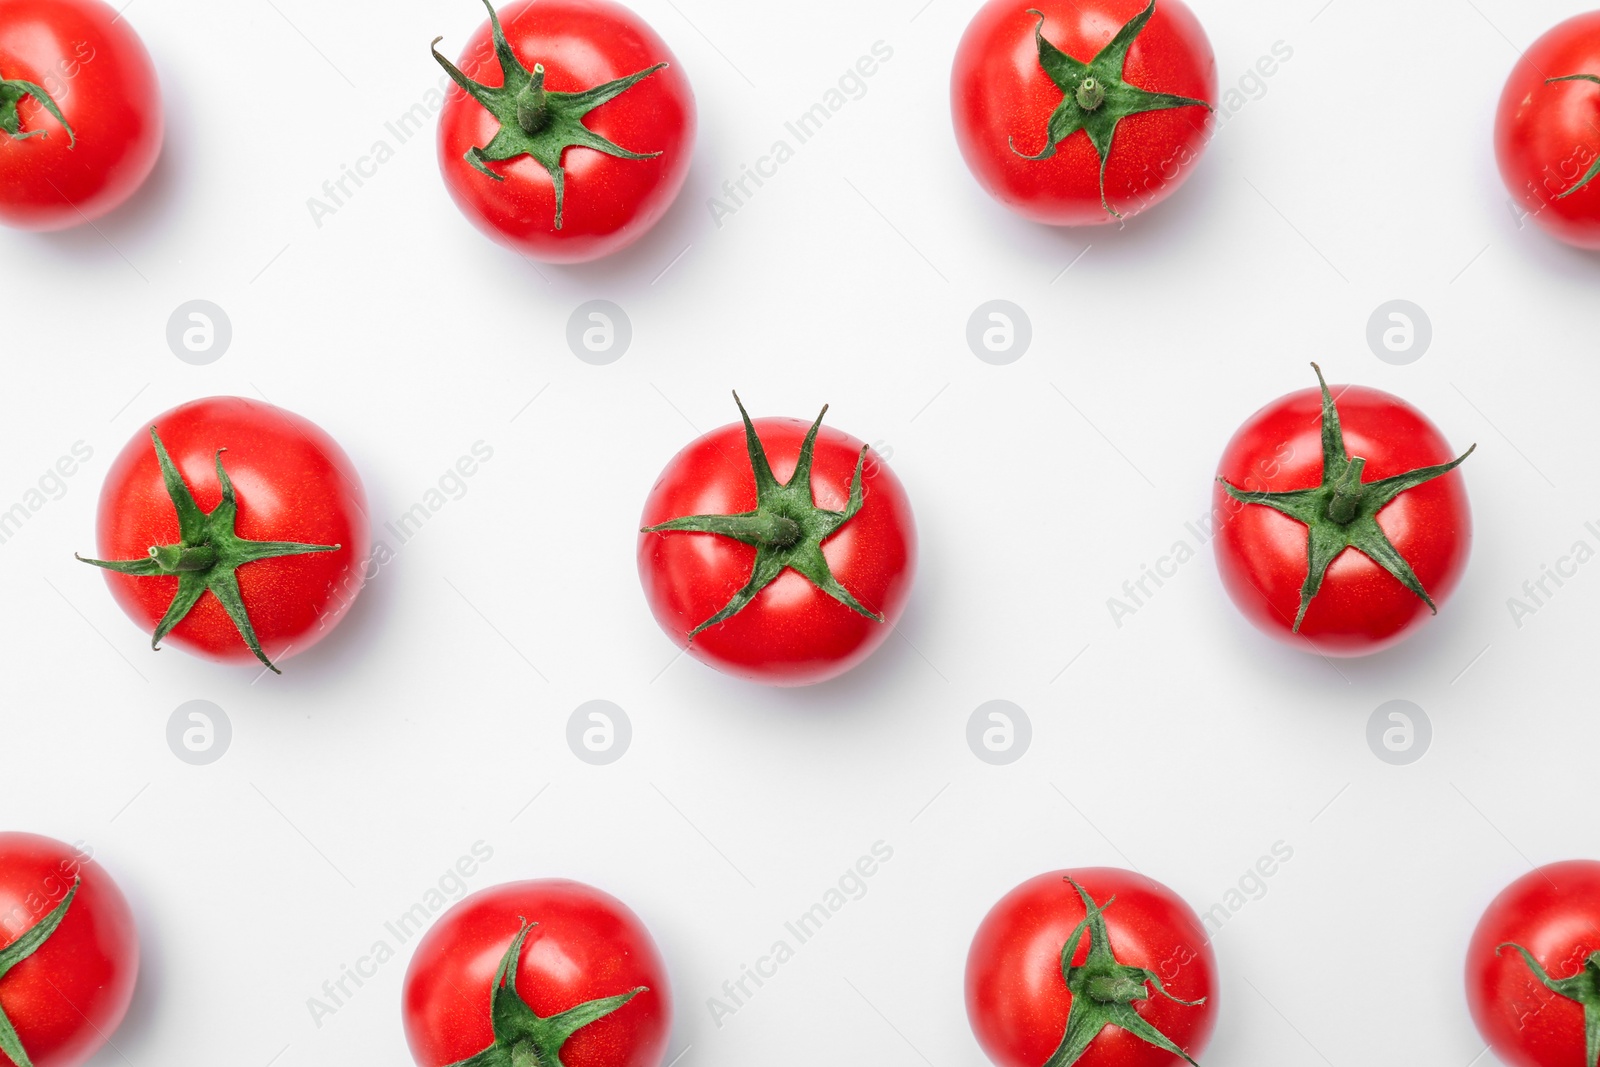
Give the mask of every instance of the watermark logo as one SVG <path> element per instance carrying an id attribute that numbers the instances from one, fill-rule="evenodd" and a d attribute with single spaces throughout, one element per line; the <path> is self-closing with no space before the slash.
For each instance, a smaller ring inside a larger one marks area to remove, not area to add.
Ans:
<path id="1" fill-rule="evenodd" d="M 1422 707 L 1408 700 L 1396 699 L 1385 702 L 1373 711 L 1367 722 L 1366 735 L 1369 747 L 1378 758 L 1388 764 L 1399 766 L 1411 764 L 1421 759 L 1431 745 L 1432 735 L 1431 722 Z"/>
<path id="2" fill-rule="evenodd" d="M 173 754 L 185 763 L 196 766 L 208 765 L 222 758 L 231 745 L 232 733 L 231 722 L 225 711 L 213 702 L 198 699 L 185 702 L 173 711 L 166 724 L 166 740 Z"/>
<path id="3" fill-rule="evenodd" d="M 167 321 L 166 334 L 169 347 L 175 356 L 186 363 L 199 366 L 214 363 L 224 355 L 231 344 L 232 334 L 231 320 L 221 307 L 210 301 L 197 299 L 186 302 L 175 309 Z"/>
<path id="4" fill-rule="evenodd" d="M 967 323 L 966 336 L 969 347 L 980 360 L 993 365 L 1004 365 L 1016 362 L 1026 353 L 1031 341 L 1031 322 L 1026 312 L 1013 302 L 996 299 L 981 304 L 972 313 Z"/>
<path id="5" fill-rule="evenodd" d="M 1032 732 L 1031 722 L 1026 712 L 1015 703 L 1004 700 L 992 700 L 978 706 L 969 717 L 966 730 L 968 744 L 975 756 L 986 763 L 998 766 L 1011 764 L 1022 758 L 1031 744 Z"/>
<path id="6" fill-rule="evenodd" d="M 595 766 L 609 765 L 622 758 L 630 746 L 632 735 L 631 721 L 625 711 L 618 704 L 605 700 L 590 700 L 578 706 L 568 719 L 566 733 L 569 747 L 579 760 Z"/>
<path id="7" fill-rule="evenodd" d="M 1406 365 L 1416 362 L 1425 354 L 1431 344 L 1432 334 L 1431 320 L 1421 307 L 1410 301 L 1397 299 L 1384 302 L 1373 311 L 1366 325 L 1366 337 L 1370 348 L 1379 359 L 1392 365 Z"/>
<path id="8" fill-rule="evenodd" d="M 606 365 L 621 359 L 631 343 L 632 333 L 631 321 L 621 307 L 609 300 L 595 299 L 584 303 L 574 310 L 568 320 L 566 334 L 569 348 L 580 360 L 593 365 Z"/>

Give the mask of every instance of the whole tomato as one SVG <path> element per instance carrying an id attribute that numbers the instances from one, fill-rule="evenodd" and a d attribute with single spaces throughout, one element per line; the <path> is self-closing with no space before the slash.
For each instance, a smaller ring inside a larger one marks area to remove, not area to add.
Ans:
<path id="1" fill-rule="evenodd" d="M 1519 878 L 1493 899 L 1472 935 L 1466 961 L 1466 990 L 1470 1011 L 1480 1033 L 1498 1058 L 1510 1067 L 1593 1067 L 1600 1056 L 1600 861 L 1576 860 L 1545 865 Z"/>
<path id="2" fill-rule="evenodd" d="M 156 417 L 149 431 L 133 438 L 114 461 L 101 492 L 97 522 L 100 560 L 84 560 L 104 569 L 111 591 L 126 614 L 153 633 L 152 648 L 166 639 L 192 653 L 223 662 L 249 662 L 253 657 L 277 673 L 276 661 L 307 650 L 334 628 L 361 590 L 369 560 L 369 526 L 364 490 L 352 464 L 337 443 L 309 420 L 264 402 L 232 397 L 217 397 L 189 402 Z"/>
<path id="3" fill-rule="evenodd" d="M 969 1023 L 984 1053 L 999 1067 L 1168 1067 L 1181 1061 L 1193 1064 L 1209 1040 L 1216 1021 L 1218 985 L 1215 960 L 1199 918 L 1183 900 L 1162 884 L 1136 873 L 1113 868 L 1086 868 L 1041 874 L 1017 886 L 988 911 L 973 939 L 966 964 L 965 995 Z"/>
<path id="4" fill-rule="evenodd" d="M 658 1067 L 664 1060 L 671 1028 L 672 1004 L 665 965 L 646 927 L 630 909 L 606 893 L 573 880 L 545 879 L 507 883 L 474 893 L 449 909 L 419 941 L 404 978 L 402 1017 L 411 1054 L 420 1067 L 562 1064 L 566 1067 Z"/>
<path id="5" fill-rule="evenodd" d="M 463 90 L 448 97 L 438 125 L 439 162 L 449 193 L 461 211 L 484 233 L 518 252 L 547 262 L 580 262 L 607 255 L 635 242 L 660 219 L 677 195 L 688 172 L 697 124 L 692 89 L 671 51 L 651 27 L 626 8 L 606 0 L 526 0 L 506 5 L 499 18 L 487 0 L 490 18 L 469 41 L 456 67 L 435 50 L 433 55 Z"/>
<path id="6" fill-rule="evenodd" d="M 1210 137 L 1217 86 L 1215 59 L 1208 38 L 1192 11 L 1179 0 L 1043 0 L 1035 4 L 989 0 L 971 21 L 957 49 L 951 80 L 951 104 L 957 142 L 969 169 L 988 193 L 1022 217 L 1047 224 L 1082 225 L 1106 223 L 1139 213 L 1168 197 L 1187 177 Z"/>
<path id="7" fill-rule="evenodd" d="M 134 990 L 139 965 L 139 947 L 132 913 L 124 896 L 103 868 L 84 851 L 40 835 L 0 831 L 0 1063 L 22 1067 L 76 1067 L 89 1059 L 110 1037 L 123 1020 Z"/>
<path id="8" fill-rule="evenodd" d="M 1581 248 L 1600 248 L 1600 183 L 1593 180 L 1600 171 L 1600 12 L 1589 12 L 1564 21 L 1535 41 L 1518 59 L 1502 91 L 1495 122 L 1495 151 L 1506 189 L 1525 206 L 1534 222 L 1555 237 Z"/>
<path id="9" fill-rule="evenodd" d="M 651 610 L 663 631 L 697 658 L 735 676 L 783 686 L 807 685 L 838 676 L 863 660 L 886 639 L 908 601 L 915 568 L 916 533 L 908 498 L 900 481 L 860 440 L 831 428 L 787 418 L 750 419 L 739 404 L 742 419 L 694 440 L 671 460 L 645 502 L 637 555 L 639 572 Z"/>
<path id="10" fill-rule="evenodd" d="M 1215 555 L 1223 583 L 1239 610 L 1266 634 L 1332 656 L 1363 655 L 1395 645 L 1451 594 L 1464 571 L 1471 545 L 1470 512 L 1462 479 L 1454 470 L 1476 447 L 1456 458 L 1439 430 L 1415 408 L 1391 394 L 1359 386 L 1340 386 L 1330 393 L 1317 368 L 1319 388 L 1293 392 L 1260 409 L 1238 430 L 1223 452 L 1214 489 Z"/>
<path id="11" fill-rule="evenodd" d="M 140 40 L 122 14 L 99 0 L 0 0 L 0 223 L 26 230 L 54 230 L 92 221 L 119 206 L 137 190 L 153 168 L 163 140 L 163 113 L 155 69 Z"/>

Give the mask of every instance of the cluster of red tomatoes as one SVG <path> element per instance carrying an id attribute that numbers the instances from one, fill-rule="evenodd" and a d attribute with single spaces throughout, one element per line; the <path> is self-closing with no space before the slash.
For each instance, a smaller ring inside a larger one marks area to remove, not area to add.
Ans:
<path id="1" fill-rule="evenodd" d="M 697 659 L 742 678 L 777 686 L 821 683 L 863 662 L 895 627 L 910 600 L 918 543 L 907 490 L 869 445 L 822 422 L 747 416 L 691 442 L 670 461 L 643 505 L 636 558 L 647 602 L 665 633 Z M 333 438 L 301 417 L 261 402 L 211 397 L 160 414 L 114 460 L 100 497 L 97 559 L 115 599 L 160 644 L 276 670 L 338 625 L 369 569 L 370 536 L 360 476 Z M 1275 400 L 1249 418 L 1223 450 L 1214 488 L 1217 568 L 1238 608 L 1268 634 L 1324 655 L 1361 655 L 1392 645 L 1437 611 L 1465 572 L 1471 524 L 1458 455 L 1424 415 L 1399 398 L 1360 386 L 1328 387 L 1317 368 L 1317 386 Z M 458 87 L 441 114 L 438 142 L 444 179 L 461 211 L 498 240 L 546 261 L 592 260 L 633 242 L 665 214 L 685 180 L 696 127 L 690 83 L 659 35 L 610 0 L 522 0 L 490 14 L 456 64 L 433 52 Z M 1171 194 L 1206 147 L 1216 89 L 1215 61 L 1201 25 L 1180 0 L 988 0 L 957 47 L 950 94 L 958 143 L 975 177 L 996 199 L 1029 218 L 1050 224 L 1099 224 L 1136 214 Z M 1162 884 L 1124 870 L 1078 869 L 1040 875 L 1009 892 L 980 923 L 968 957 L 965 1000 L 979 1044 L 1002 1067 L 1150 1067 L 1197 1061 L 1216 1022 L 1216 962 L 1195 912 Z M 659 1067 L 672 1018 L 664 962 L 641 921 L 619 901 L 577 882 L 513 882 L 471 896 L 444 914 L 418 946 L 404 985 L 404 1019 L 413 1055 L 424 1067 L 566 1063 L 567 1067 Z M 99 0 L 0 0 L 0 223 L 46 230 L 88 222 L 125 202 L 147 177 L 161 148 L 162 112 L 152 61 L 127 21 Z M 82 1063 L 114 1030 L 132 998 L 139 952 L 128 902 L 91 855 L 42 837 L 0 833 L 0 1065 L 66 1067 Z M 1522 1067 L 1600 1065 L 1600 862 L 1543 867 L 1506 889 L 1486 911 L 1467 953 L 1467 986 L 1474 1019 L 1499 1056 Z M 1540 225 L 1574 245 L 1600 246 L 1600 13 L 1561 24 L 1526 52 L 1505 87 L 1494 135 L 1503 177 Z"/>

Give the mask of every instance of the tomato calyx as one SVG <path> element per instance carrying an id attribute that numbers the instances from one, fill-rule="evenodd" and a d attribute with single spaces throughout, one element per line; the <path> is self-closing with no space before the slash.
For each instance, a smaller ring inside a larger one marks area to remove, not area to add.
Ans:
<path id="1" fill-rule="evenodd" d="M 582 118 L 590 111 L 622 94 L 640 81 L 669 65 L 664 62 L 575 94 L 545 89 L 545 68 L 537 62 L 531 72 L 512 51 L 490 0 L 484 0 L 490 19 L 496 55 L 502 71 L 502 86 L 494 87 L 473 81 L 436 50 L 441 37 L 432 41 L 431 53 L 456 83 L 500 122 L 500 128 L 487 146 L 469 148 L 464 157 L 467 163 L 494 181 L 505 180 L 486 165 L 528 155 L 546 169 L 554 186 L 556 205 L 554 228 L 559 231 L 563 225 L 565 173 L 562 162 L 567 147 L 585 147 L 620 159 L 643 160 L 661 156 L 661 152 L 638 153 L 619 146 L 585 126 Z"/>
<path id="2" fill-rule="evenodd" d="M 81 877 L 75 877 L 72 886 L 57 906 L 52 911 L 22 933 L 17 939 L 0 951 L 0 979 L 16 965 L 34 954 L 53 934 L 65 917 L 81 884 Z M 34 1067 L 22 1044 L 13 1024 L 0 1007 L 0 1053 L 4 1053 L 16 1067 Z"/>
<path id="3" fill-rule="evenodd" d="M 1047 123 L 1047 143 L 1036 155 L 1029 155 L 1016 148 L 1015 138 L 1010 138 L 1011 151 L 1032 161 L 1053 157 L 1060 143 L 1081 129 L 1086 133 L 1099 159 L 1099 189 L 1103 208 L 1116 219 L 1124 217 L 1106 200 L 1105 171 L 1116 128 L 1123 119 L 1138 113 L 1195 106 L 1212 109 L 1205 101 L 1166 93 L 1151 92 L 1127 83 L 1122 76 L 1128 52 L 1154 12 L 1157 0 L 1152 0 L 1143 11 L 1121 27 L 1109 43 L 1087 65 L 1062 51 L 1048 41 L 1043 32 L 1045 15 L 1037 9 L 1028 9 L 1028 13 L 1036 16 L 1035 38 L 1041 67 L 1064 96 Z"/>
<path id="4" fill-rule="evenodd" d="M 1389 503 L 1408 490 L 1451 472 L 1475 451 L 1476 445 L 1448 463 L 1425 467 L 1372 482 L 1361 481 L 1366 459 L 1347 454 L 1337 408 L 1316 362 L 1311 364 L 1318 378 L 1322 398 L 1321 433 L 1323 457 L 1322 483 L 1315 488 L 1274 492 L 1248 491 L 1235 487 L 1220 475 L 1217 480 L 1229 495 L 1242 503 L 1267 506 L 1308 526 L 1308 568 L 1292 630 L 1297 634 L 1313 598 L 1317 595 L 1329 565 L 1347 548 L 1354 548 L 1378 564 L 1423 601 L 1435 615 L 1436 606 L 1407 561 L 1376 522 L 1376 515 Z"/>
<path id="5" fill-rule="evenodd" d="M 743 421 L 748 455 L 756 483 L 757 503 L 754 511 L 730 515 L 691 515 L 641 529 L 646 533 L 693 532 L 718 534 L 753 546 L 758 550 L 749 580 L 720 610 L 690 631 L 688 640 L 742 610 L 787 568 L 797 571 L 825 593 L 859 614 L 882 623 L 884 616 L 865 607 L 834 577 L 820 544 L 847 523 L 860 510 L 864 499 L 862 479 L 868 445 L 861 448 L 850 486 L 849 500 L 845 511 L 833 511 L 815 506 L 811 483 L 815 439 L 828 408 L 826 404 L 804 438 L 790 481 L 779 485 L 751 421 L 735 391 L 734 397 Z"/>
<path id="6" fill-rule="evenodd" d="M 1558 979 L 1550 975 L 1525 947 L 1512 942 L 1505 942 L 1495 948 L 1497 957 L 1508 947 L 1516 950 L 1543 985 L 1556 994 L 1578 1003 L 1583 1007 L 1584 1014 L 1586 1051 L 1584 1062 L 1587 1067 L 1593 1067 L 1600 1062 L 1600 951 L 1591 953 L 1580 965 L 1578 971 L 1570 977 Z"/>
<path id="7" fill-rule="evenodd" d="M 535 924 L 525 921 L 503 956 L 494 979 L 491 996 L 491 1015 L 494 1039 L 488 1048 L 449 1067 L 562 1067 L 560 1052 L 567 1041 L 577 1030 L 616 1011 L 649 987 L 640 986 L 622 994 L 588 1001 L 547 1018 L 541 1018 L 516 991 L 516 972 L 526 937 Z"/>
<path id="8" fill-rule="evenodd" d="M 1196 1007 L 1206 1000 L 1184 1001 L 1167 992 L 1155 971 L 1120 964 L 1111 948 L 1103 913 L 1116 901 L 1115 895 L 1101 906 L 1070 875 L 1065 879 L 1077 892 L 1086 908 L 1086 917 L 1070 933 L 1060 952 L 1062 973 L 1072 998 L 1062 1042 L 1042 1067 L 1066 1067 L 1077 1062 L 1106 1026 L 1115 1026 L 1198 1067 L 1192 1057 L 1136 1012 L 1133 1003 L 1150 999 L 1151 990 L 1180 1005 Z M 1089 951 L 1084 963 L 1075 967 L 1070 963 L 1085 932 L 1089 938 Z"/>
<path id="9" fill-rule="evenodd" d="M 282 542 L 252 541 L 239 537 L 235 531 L 238 506 L 234 487 L 222 464 L 222 448 L 215 452 L 215 468 L 222 492 L 221 502 L 210 514 L 202 513 L 184 479 L 171 460 L 154 426 L 150 431 L 168 494 L 177 513 L 181 536 L 178 544 L 151 546 L 146 558 L 126 561 L 104 561 L 76 556 L 80 561 L 118 573 L 136 576 L 178 576 L 178 591 L 152 636 L 151 649 L 159 650 L 161 640 L 186 616 L 208 589 L 217 597 L 242 637 L 259 661 L 276 674 L 282 673 L 261 648 L 240 591 L 235 573 L 239 567 L 254 561 L 285 556 L 337 551 L 342 547 Z"/>
<path id="10" fill-rule="evenodd" d="M 69 140 L 68 149 L 75 147 L 75 133 L 52 97 L 44 88 L 32 82 L 18 79 L 0 80 L 0 129 L 13 140 L 24 140 L 38 136 L 47 136 L 47 130 L 22 131 L 19 110 L 21 99 L 31 96 L 45 108 L 67 132 Z"/>
<path id="11" fill-rule="evenodd" d="M 1570 188 L 1555 197 L 1559 200 L 1572 195 L 1584 187 L 1600 173 L 1600 158 L 1597 158 L 1590 166 L 1586 173 Z M 1585 81 L 1600 84 L 1600 76 L 1589 74 L 1574 74 L 1562 76 L 1547 78 L 1544 84 L 1548 85 L 1562 81 Z"/>

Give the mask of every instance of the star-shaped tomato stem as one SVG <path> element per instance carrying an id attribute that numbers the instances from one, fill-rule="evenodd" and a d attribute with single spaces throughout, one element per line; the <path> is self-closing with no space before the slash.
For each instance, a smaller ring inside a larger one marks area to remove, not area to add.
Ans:
<path id="1" fill-rule="evenodd" d="M 5 132 L 12 140 L 22 140 L 37 136 L 46 136 L 47 130 L 21 131 L 19 104 L 24 97 L 34 97 L 65 129 L 69 138 L 69 149 L 75 147 L 75 133 L 52 97 L 45 89 L 35 83 L 18 79 L 0 80 L 0 132 Z"/>
<path id="2" fill-rule="evenodd" d="M 1437 613 L 1436 606 L 1408 563 L 1375 521 L 1379 512 L 1402 493 L 1455 470 L 1475 449 L 1475 444 L 1449 463 L 1425 467 L 1372 482 L 1361 481 L 1366 459 L 1347 455 L 1337 408 L 1316 362 L 1311 364 L 1318 377 L 1322 398 L 1321 435 L 1323 458 L 1322 483 L 1315 488 L 1277 492 L 1257 492 L 1238 489 L 1221 476 L 1217 480 L 1231 497 L 1243 503 L 1268 506 L 1308 526 L 1308 572 L 1302 587 L 1300 605 L 1292 628 L 1297 634 L 1311 602 L 1318 592 L 1330 563 L 1347 548 L 1354 548 L 1385 569 Z"/>
<path id="3" fill-rule="evenodd" d="M 492 87 L 472 80 L 436 50 L 441 37 L 433 40 L 432 54 L 455 82 L 498 120 L 501 128 L 486 146 L 469 148 L 464 157 L 469 164 L 496 182 L 505 179 L 485 165 L 526 155 L 536 159 L 549 174 L 554 187 L 556 203 L 554 229 L 562 230 L 564 205 L 564 153 L 568 147 L 584 147 L 622 159 L 641 160 L 657 157 L 661 152 L 638 153 L 623 148 L 585 126 L 582 119 L 591 110 L 611 100 L 668 64 L 661 62 L 632 74 L 575 94 L 545 89 L 545 67 L 536 61 L 531 72 L 512 51 L 490 0 L 484 0 L 490 19 L 496 54 L 502 71 L 502 85 Z"/>
<path id="4" fill-rule="evenodd" d="M 215 464 L 223 499 L 209 515 L 201 511 L 183 477 L 172 462 L 154 426 L 150 431 L 167 491 L 177 513 L 181 539 L 174 545 L 151 546 L 145 559 L 109 562 L 76 556 L 80 561 L 122 574 L 137 576 L 178 576 L 178 591 L 152 635 L 151 648 L 159 649 L 161 640 L 185 617 L 208 589 L 217 597 L 255 657 L 273 672 L 282 674 L 262 650 L 240 592 L 235 571 L 242 566 L 256 560 L 313 553 L 337 551 L 343 546 L 245 540 L 234 532 L 238 508 L 235 489 L 222 464 L 222 448 L 216 451 Z"/>
<path id="5" fill-rule="evenodd" d="M 1542 984 L 1555 993 L 1579 1004 L 1583 1007 L 1585 1036 L 1585 1067 L 1596 1067 L 1600 1062 L 1600 952 L 1591 953 L 1580 965 L 1576 973 L 1564 979 L 1553 978 L 1538 962 L 1527 949 L 1516 943 L 1507 942 L 1497 946 L 1496 956 L 1508 947 L 1517 950 Z"/>
<path id="6" fill-rule="evenodd" d="M 675 519 L 642 529 L 646 533 L 695 532 L 718 534 L 756 547 L 757 552 L 749 580 L 722 609 L 695 627 L 688 635 L 688 640 L 739 612 L 786 569 L 794 569 L 828 595 L 858 613 L 881 623 L 883 616 L 862 605 L 834 576 L 820 545 L 859 512 L 863 502 L 863 467 L 870 446 L 862 446 L 851 482 L 848 504 L 844 511 L 823 510 L 814 503 L 811 481 L 815 440 L 827 408 L 826 404 L 804 438 L 794 471 L 786 484 L 778 483 L 748 414 L 735 392 L 734 397 L 743 421 L 748 455 L 756 483 L 757 505 L 751 512 L 725 515 L 694 515 Z"/>
<path id="7" fill-rule="evenodd" d="M 562 1067 L 561 1050 L 569 1038 L 579 1029 L 614 1012 L 649 988 L 642 985 L 619 995 L 588 1001 L 547 1018 L 540 1018 L 516 990 L 516 972 L 526 937 L 534 924 L 524 921 L 501 960 L 492 986 L 490 1007 L 494 1042 L 481 1052 L 449 1067 Z"/>
<path id="8" fill-rule="evenodd" d="M 1060 963 L 1063 975 L 1072 998 L 1062 1042 L 1042 1067 L 1066 1067 L 1077 1062 L 1107 1025 L 1123 1029 L 1146 1042 L 1178 1056 L 1192 1065 L 1197 1064 L 1186 1052 L 1138 1013 L 1133 1004 L 1150 999 L 1151 991 L 1184 1006 L 1199 1006 L 1206 1000 L 1184 1001 L 1166 992 L 1158 975 L 1152 970 L 1124 965 L 1117 960 L 1111 947 L 1103 913 L 1115 902 L 1115 896 L 1098 906 L 1085 889 L 1070 877 L 1066 878 L 1084 902 L 1086 917 L 1074 929 L 1060 950 Z M 1087 932 L 1090 944 L 1085 963 L 1074 967 L 1071 962 L 1082 937 Z"/>
<path id="9" fill-rule="evenodd" d="M 1142 32 L 1157 4 L 1152 0 L 1143 11 L 1121 27 L 1111 41 L 1087 65 L 1052 45 L 1043 35 L 1044 13 L 1032 8 L 1027 11 L 1038 18 L 1035 34 L 1040 66 L 1065 96 L 1048 120 L 1046 144 L 1035 156 L 1017 150 L 1014 137 L 1010 142 L 1012 150 L 1030 160 L 1042 160 L 1054 156 L 1060 143 L 1081 129 L 1086 133 L 1099 159 L 1099 186 L 1103 208 L 1116 219 L 1123 216 L 1106 200 L 1105 171 L 1117 125 L 1125 118 L 1138 113 L 1195 106 L 1211 110 L 1211 105 L 1203 101 L 1172 94 L 1146 91 L 1123 80 L 1123 71 L 1129 49 Z"/>
<path id="10" fill-rule="evenodd" d="M 51 937 L 65 917 L 81 884 L 81 878 L 75 878 L 71 887 L 58 905 L 0 952 L 0 979 L 15 966 L 32 955 Z M 11 1021 L 0 1007 L 0 1053 L 4 1053 L 16 1067 L 34 1067 Z"/>
<path id="11" fill-rule="evenodd" d="M 1600 158 L 1597 158 L 1582 177 L 1575 184 L 1565 191 L 1557 195 L 1556 199 L 1563 199 L 1577 192 L 1588 184 L 1600 171 Z M 1575 74 L 1548 78 L 1544 84 L 1551 84 L 1562 81 L 1585 81 L 1600 84 L 1600 76 L 1589 74 Z"/>

